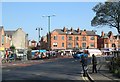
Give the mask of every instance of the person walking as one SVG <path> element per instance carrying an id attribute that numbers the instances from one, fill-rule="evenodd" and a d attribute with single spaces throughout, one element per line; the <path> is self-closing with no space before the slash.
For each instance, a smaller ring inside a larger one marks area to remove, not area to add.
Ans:
<path id="1" fill-rule="evenodd" d="M 92 73 L 94 73 L 94 70 L 97 74 L 97 67 L 96 69 L 97 63 L 97 59 L 95 55 L 93 53 L 92 58 L 92 62 L 93 68 L 92 69 Z"/>
<path id="2" fill-rule="evenodd" d="M 84 53 L 81 57 L 81 60 L 83 72 L 83 76 L 86 76 L 87 70 L 87 56 L 85 56 Z"/>

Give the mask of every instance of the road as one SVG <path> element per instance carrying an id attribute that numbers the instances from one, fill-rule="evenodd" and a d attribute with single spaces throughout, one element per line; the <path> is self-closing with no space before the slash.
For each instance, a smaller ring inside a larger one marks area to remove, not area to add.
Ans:
<path id="1" fill-rule="evenodd" d="M 18 67 L 7 68 L 3 68 L 2 71 L 2 80 L 84 80 L 82 81 L 87 80 L 87 78 L 83 78 L 82 73 L 81 74 L 82 68 L 80 62 L 72 58 L 63 58 L 61 59 L 55 59 L 57 60 L 47 62 L 39 63 L 31 65 Z"/>

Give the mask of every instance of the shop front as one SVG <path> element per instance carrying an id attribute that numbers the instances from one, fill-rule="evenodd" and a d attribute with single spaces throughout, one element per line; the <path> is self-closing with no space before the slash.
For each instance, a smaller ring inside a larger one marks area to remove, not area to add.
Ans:
<path id="1" fill-rule="evenodd" d="M 5 54 L 5 48 L 4 47 L 0 47 L 0 58 L 4 58 Z"/>

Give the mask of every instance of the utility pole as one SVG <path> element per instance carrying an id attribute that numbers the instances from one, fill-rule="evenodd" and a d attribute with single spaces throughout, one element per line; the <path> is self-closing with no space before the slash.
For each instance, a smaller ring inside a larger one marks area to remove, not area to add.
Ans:
<path id="1" fill-rule="evenodd" d="M 39 42 L 41 39 L 41 33 L 40 35 L 41 31 L 42 30 L 44 30 L 40 27 L 36 28 L 37 31 L 38 29 L 38 44 L 39 46 Z M 40 43 L 40 45 L 41 45 L 41 44 Z"/>
<path id="2" fill-rule="evenodd" d="M 41 16 L 43 17 L 47 17 L 48 19 L 48 41 L 47 39 L 48 43 L 48 49 L 50 52 L 50 41 L 51 43 L 50 38 L 50 18 L 56 15 L 48 15 L 46 16 Z"/>

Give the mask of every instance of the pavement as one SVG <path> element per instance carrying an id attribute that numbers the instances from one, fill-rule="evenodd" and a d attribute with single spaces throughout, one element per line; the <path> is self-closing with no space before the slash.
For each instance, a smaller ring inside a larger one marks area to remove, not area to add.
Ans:
<path id="1" fill-rule="evenodd" d="M 107 68 L 107 61 L 105 62 L 99 63 L 97 66 L 98 72 L 96 73 L 92 73 L 92 67 L 91 63 L 88 67 L 88 77 L 91 82 L 97 82 L 101 81 L 106 82 L 120 82 L 120 78 L 119 78 L 115 76 L 111 73 L 109 72 L 109 68 Z"/>

